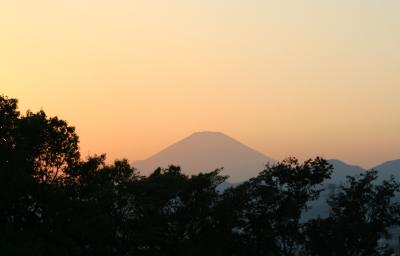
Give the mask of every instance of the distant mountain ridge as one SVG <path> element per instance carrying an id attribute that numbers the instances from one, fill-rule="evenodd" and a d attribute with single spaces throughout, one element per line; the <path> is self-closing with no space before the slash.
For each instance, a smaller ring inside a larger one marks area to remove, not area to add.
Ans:
<path id="1" fill-rule="evenodd" d="M 358 166 L 348 164 L 342 161 L 333 159 L 327 161 L 332 165 L 334 169 L 330 179 L 325 183 L 338 184 L 343 184 L 346 180 L 346 176 L 357 176 L 364 172 L 368 170 Z M 387 161 L 383 163 L 372 168 L 378 172 L 378 177 L 377 182 L 379 183 L 392 177 L 400 183 L 400 159 L 396 160 Z"/>
<path id="2" fill-rule="evenodd" d="M 240 182 L 255 176 L 264 169 L 265 165 L 269 163 L 275 163 L 276 161 L 269 157 L 245 145 L 229 136 L 219 132 L 210 132 L 197 132 L 182 140 L 170 146 L 158 153 L 145 160 L 135 161 L 132 165 L 143 173 L 148 173 L 154 170 L 158 167 L 167 167 L 172 164 L 181 166 L 185 174 L 191 175 L 214 170 L 223 167 L 224 169 L 222 174 L 230 176 L 229 182 Z"/>
<path id="3" fill-rule="evenodd" d="M 326 181 L 326 183 L 337 184 L 342 184 L 346 181 L 346 177 L 349 176 L 356 176 L 361 174 L 361 173 L 366 171 L 366 170 L 358 166 L 348 164 L 342 161 L 335 159 L 328 160 L 328 161 L 333 167 L 333 171 L 331 175 L 331 178 Z"/>
<path id="4" fill-rule="evenodd" d="M 396 181 L 400 182 L 400 159 L 396 160 L 393 160 L 385 162 L 373 168 L 374 169 L 378 171 L 378 181 L 388 180 L 392 176 L 394 177 Z"/>
<path id="5" fill-rule="evenodd" d="M 223 167 L 224 169 L 222 174 L 230 176 L 229 182 L 235 183 L 244 181 L 255 176 L 264 169 L 267 163 L 275 163 L 276 161 L 271 158 L 220 132 L 197 132 L 170 146 L 145 160 L 134 161 L 132 165 L 144 174 L 149 174 L 157 168 L 162 167 L 166 168 L 170 165 L 178 165 L 182 167 L 183 172 L 189 175 L 197 174 L 200 172 L 208 172 Z M 343 184 L 346 180 L 346 176 L 357 176 L 366 171 L 364 168 L 346 163 L 340 160 L 335 159 L 331 159 L 327 161 L 332 165 L 334 169 L 330 179 L 325 182 L 325 184 Z M 396 180 L 400 182 L 400 159 L 385 162 L 373 168 L 378 171 L 378 182 L 389 179 L 393 174 Z"/>

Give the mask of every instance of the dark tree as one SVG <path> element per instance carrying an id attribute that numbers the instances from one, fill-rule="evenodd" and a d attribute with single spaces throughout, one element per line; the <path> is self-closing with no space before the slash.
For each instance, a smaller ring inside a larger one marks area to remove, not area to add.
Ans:
<path id="1" fill-rule="evenodd" d="M 62 186 L 63 181 L 68 169 L 79 162 L 78 138 L 73 127 L 68 126 L 66 122 L 55 118 L 48 118 L 43 111 L 36 113 L 29 112 L 24 116 L 17 111 L 17 100 L 0 97 L 0 199 L 0 221 L 1 225 L 0 242 L 5 248 L 9 248 L 11 252 L 34 255 L 42 255 L 45 250 L 51 250 L 47 239 L 53 236 L 51 224 L 58 213 L 62 211 Z"/>
<path id="2" fill-rule="evenodd" d="M 105 155 L 91 157 L 86 161 L 82 162 L 70 172 L 73 173 L 67 178 L 64 193 L 69 196 L 66 207 L 54 225 L 58 228 L 58 232 L 63 234 L 64 240 L 69 242 L 65 246 L 68 255 L 123 255 L 131 249 L 127 238 L 130 219 L 136 215 L 132 210 L 132 203 L 133 197 L 130 193 L 131 188 L 140 178 L 136 171 L 128 164 L 127 160 L 115 161 L 114 165 L 105 165 Z"/>
<path id="3" fill-rule="evenodd" d="M 136 244 L 135 252 L 141 255 L 203 255 L 202 252 L 209 249 L 207 241 L 211 238 L 208 236 L 214 232 L 215 226 L 213 222 L 214 207 L 219 199 L 219 195 L 216 188 L 227 178 L 219 175 L 219 170 L 209 173 L 196 175 L 189 177 L 181 173 L 180 167 L 171 166 L 167 169 L 158 169 L 147 178 L 143 179 L 133 188 L 136 190 L 131 193 L 136 196 L 135 203 L 136 220 L 131 221 L 132 229 L 137 232 L 131 234 L 133 244 Z"/>
<path id="4" fill-rule="evenodd" d="M 399 192 L 399 184 L 393 180 L 385 181 L 380 185 L 373 184 L 377 177 L 377 171 L 369 171 L 358 178 L 348 177 L 348 183 L 342 186 L 340 192 L 333 195 L 328 202 L 331 208 L 331 213 L 329 218 L 312 220 L 307 225 L 307 247 L 309 255 L 341 255 L 346 256 L 391 255 L 391 252 L 386 247 L 379 244 L 379 240 L 388 236 L 388 228 L 393 225 L 399 224 L 400 218 L 400 205 L 393 201 L 395 193 Z"/>
<path id="5" fill-rule="evenodd" d="M 307 202 L 317 198 L 322 188 L 321 185 L 322 181 L 330 176 L 332 167 L 324 160 L 320 158 L 309 160 L 301 164 L 295 158 L 290 158 L 273 166 L 269 166 L 255 178 L 239 186 L 231 192 L 234 198 L 236 212 L 235 221 L 233 232 L 236 240 L 236 244 L 241 244 L 240 255 L 295 255 L 302 250 L 303 238 L 301 231 L 302 224 L 300 222 L 303 211 L 307 210 Z"/>
<path id="6" fill-rule="evenodd" d="M 221 175 L 221 170 L 189 176 L 184 174 L 179 167 L 159 168 L 148 176 L 142 176 L 125 160 L 119 160 L 107 165 L 105 155 L 92 156 L 85 160 L 81 160 L 78 144 L 79 140 L 74 128 L 56 117 L 48 117 L 43 110 L 35 113 L 29 111 L 24 115 L 19 113 L 16 100 L 0 96 L 0 255 L 55 255 L 68 256 L 91 255 L 118 256 L 143 255 L 241 256 L 246 255 L 294 255 L 345 255 L 383 255 L 391 253 L 378 242 L 388 234 L 388 228 L 400 222 L 400 205 L 393 200 L 395 193 L 399 192 L 399 184 L 392 179 L 380 185 L 374 184 L 377 172 L 369 172 L 358 178 L 349 178 L 348 183 L 328 201 L 332 212 L 327 219 L 313 219 L 305 223 L 301 216 L 309 209 L 309 202 L 318 198 L 323 186 L 323 181 L 330 176 L 333 167 L 320 157 L 300 163 L 294 157 L 268 167 L 256 177 L 220 192 L 219 186 L 228 178 Z"/>

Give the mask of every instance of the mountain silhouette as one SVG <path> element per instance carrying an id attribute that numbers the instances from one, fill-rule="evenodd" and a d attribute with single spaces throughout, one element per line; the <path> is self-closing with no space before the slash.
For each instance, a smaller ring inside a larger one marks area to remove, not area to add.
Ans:
<path id="1" fill-rule="evenodd" d="M 346 177 L 349 176 L 353 176 L 353 177 L 357 176 L 366 171 L 366 170 L 358 166 L 348 164 L 340 160 L 334 159 L 328 160 L 328 161 L 333 167 L 333 171 L 331 175 L 331 178 L 325 183 L 338 184 L 342 184 L 346 182 Z"/>
<path id="2" fill-rule="evenodd" d="M 358 166 L 348 164 L 343 162 L 339 160 L 328 160 L 330 164 L 332 164 L 334 168 L 330 179 L 325 183 L 338 184 L 343 184 L 346 180 L 346 176 L 352 176 L 354 177 L 368 170 L 364 169 Z M 400 159 L 396 160 L 387 161 L 379 165 L 370 169 L 377 170 L 377 183 L 380 183 L 385 180 L 389 180 L 393 176 L 396 181 L 400 182 Z"/>
<path id="3" fill-rule="evenodd" d="M 145 160 L 135 161 L 132 165 L 142 173 L 147 174 L 159 167 L 167 167 L 172 164 L 181 166 L 184 173 L 191 175 L 214 170 L 223 167 L 222 175 L 229 175 L 229 182 L 240 182 L 255 176 L 262 171 L 267 163 L 274 163 L 275 161 L 269 157 L 259 152 L 220 132 L 198 132 L 170 146 L 158 153 Z"/>
<path id="4" fill-rule="evenodd" d="M 392 176 L 394 177 L 396 181 L 400 182 L 400 159 L 398 160 L 394 160 L 385 162 L 373 168 L 374 169 L 378 171 L 378 181 L 380 182 L 384 180 L 389 180 L 391 177 Z"/>

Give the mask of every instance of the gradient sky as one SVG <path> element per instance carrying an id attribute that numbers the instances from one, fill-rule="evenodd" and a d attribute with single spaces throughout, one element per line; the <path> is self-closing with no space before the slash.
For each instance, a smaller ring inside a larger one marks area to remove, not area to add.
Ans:
<path id="1" fill-rule="evenodd" d="M 247 0 L 157 0 L 13 0 L 0 2 L 0 93 L 20 99 L 21 109 L 44 110 L 51 115 L 57 115 L 76 127 L 81 139 L 81 147 L 83 155 L 106 152 L 110 159 L 126 157 L 133 161 L 145 158 L 195 131 L 221 131 L 278 160 L 290 155 L 303 159 L 317 155 L 339 159 L 365 167 L 370 167 L 387 160 L 400 158 L 400 1 L 396 0 Z"/>

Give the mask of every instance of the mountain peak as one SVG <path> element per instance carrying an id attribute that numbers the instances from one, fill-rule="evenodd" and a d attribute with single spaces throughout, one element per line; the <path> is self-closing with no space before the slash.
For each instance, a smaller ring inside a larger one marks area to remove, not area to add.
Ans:
<path id="1" fill-rule="evenodd" d="M 196 132 L 185 138 L 188 139 L 223 139 L 236 140 L 226 134 L 222 132 L 216 131 L 198 131 L 200 132 Z"/>
<path id="2" fill-rule="evenodd" d="M 191 135 L 189 136 L 214 136 L 212 135 L 217 136 L 227 136 L 227 135 L 221 132 L 217 131 L 197 131 L 199 132 L 195 132 Z"/>
<path id="3" fill-rule="evenodd" d="M 143 161 L 137 161 L 133 164 L 140 172 L 148 173 L 154 170 L 158 167 L 167 167 L 172 164 L 181 166 L 185 174 L 196 174 L 200 172 L 205 172 L 214 170 L 218 168 L 224 167 L 223 175 L 230 175 L 230 181 L 233 182 L 241 181 L 256 176 L 259 172 L 263 170 L 266 164 L 275 162 L 275 161 L 261 153 L 245 145 L 231 137 L 221 132 L 206 131 L 196 132 L 180 141 L 172 145 Z"/>

